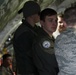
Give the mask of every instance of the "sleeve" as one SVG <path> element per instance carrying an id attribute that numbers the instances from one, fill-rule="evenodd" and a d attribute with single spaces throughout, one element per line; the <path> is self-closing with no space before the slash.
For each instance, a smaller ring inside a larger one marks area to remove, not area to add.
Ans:
<path id="1" fill-rule="evenodd" d="M 33 38 L 33 34 L 32 34 L 29 32 L 25 32 L 23 33 L 16 39 L 14 47 L 15 46 L 14 50 L 15 48 L 16 62 L 18 70 L 18 72 L 23 74 L 30 69 L 31 70 L 30 66 L 31 67 L 34 67 L 30 64 L 32 64 L 31 59 L 32 61 L 32 53 L 31 55 L 32 51 L 32 46 Z M 28 67 L 28 68 L 27 69 L 27 67 Z"/>
<path id="2" fill-rule="evenodd" d="M 70 37 L 74 35 L 71 35 L 68 31 L 68 33 L 61 34 L 58 38 L 57 36 L 57 40 L 56 38 L 54 49 L 55 47 L 55 53 L 56 57 L 59 67 L 60 71 L 59 74 L 64 75 L 72 75 L 76 74 L 76 69 L 75 71 L 76 67 L 75 64 L 76 66 L 75 62 L 76 63 L 75 57 L 76 59 L 75 50 L 76 45 L 75 43 L 75 39 L 76 38 Z"/>
<path id="3" fill-rule="evenodd" d="M 43 40 L 36 40 L 36 41 L 33 45 L 33 58 L 35 65 L 37 68 L 40 75 L 56 75 L 55 67 L 56 68 L 58 68 L 57 63 L 55 58 L 55 54 L 54 56 L 51 45 L 52 43 L 48 40 L 45 39 L 45 41 Z"/>
<path id="4" fill-rule="evenodd" d="M 60 35 L 56 38 L 54 47 L 56 59 L 58 63 L 59 69 L 59 75 L 66 75 L 64 73 L 64 69 L 61 67 L 65 66 L 62 64 L 66 63 L 63 61 L 65 61 L 64 56 L 65 56 L 64 52 L 65 48 L 64 50 L 64 45 L 63 41 L 66 41 L 62 39 L 65 39 Z"/>

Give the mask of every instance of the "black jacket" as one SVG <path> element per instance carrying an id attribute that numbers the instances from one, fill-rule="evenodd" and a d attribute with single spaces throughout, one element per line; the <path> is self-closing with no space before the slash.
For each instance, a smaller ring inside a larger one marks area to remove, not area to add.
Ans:
<path id="1" fill-rule="evenodd" d="M 59 71 L 58 66 L 54 52 L 54 38 L 49 36 L 43 29 L 40 29 L 39 32 L 40 34 L 36 37 L 38 38 L 35 38 L 33 45 L 33 59 L 35 64 L 38 69 L 39 75 L 57 75 Z"/>
<path id="2" fill-rule="evenodd" d="M 36 71 L 36 67 L 34 65 L 32 58 L 32 44 L 34 39 L 36 35 L 35 31 L 34 33 L 34 28 L 28 23 L 24 20 L 23 21 L 22 25 L 19 26 L 14 35 L 13 41 L 13 45 L 15 53 L 17 68 L 18 68 L 18 72 L 22 75 L 23 74 L 27 74 L 38 73 Z"/>

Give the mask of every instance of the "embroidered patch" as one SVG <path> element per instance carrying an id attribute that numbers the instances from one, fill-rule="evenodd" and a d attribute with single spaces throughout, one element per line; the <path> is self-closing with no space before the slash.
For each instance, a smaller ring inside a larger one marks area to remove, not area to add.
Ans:
<path id="1" fill-rule="evenodd" d="M 42 44 L 44 48 L 49 48 L 51 45 L 49 41 L 44 41 Z"/>

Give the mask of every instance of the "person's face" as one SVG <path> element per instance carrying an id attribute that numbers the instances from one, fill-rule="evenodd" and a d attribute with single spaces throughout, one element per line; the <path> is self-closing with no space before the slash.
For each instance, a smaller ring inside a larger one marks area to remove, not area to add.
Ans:
<path id="1" fill-rule="evenodd" d="M 11 65 L 12 63 L 12 57 L 8 57 L 5 59 L 5 63 L 8 65 Z"/>
<path id="2" fill-rule="evenodd" d="M 43 28 L 47 33 L 51 34 L 56 30 L 57 26 L 57 15 L 53 15 L 51 16 L 47 16 L 45 17 L 45 21 L 41 21 L 41 24 Z"/>
<path id="3" fill-rule="evenodd" d="M 32 17 L 32 18 L 34 21 L 36 23 L 40 21 L 40 16 L 38 13 L 36 15 L 35 13 Z"/>
<path id="4" fill-rule="evenodd" d="M 63 18 L 59 16 L 58 17 L 58 26 L 63 25 Z"/>
<path id="5" fill-rule="evenodd" d="M 66 28 L 66 24 L 62 17 L 58 16 L 58 25 L 57 30 L 60 32 L 64 31 Z"/>

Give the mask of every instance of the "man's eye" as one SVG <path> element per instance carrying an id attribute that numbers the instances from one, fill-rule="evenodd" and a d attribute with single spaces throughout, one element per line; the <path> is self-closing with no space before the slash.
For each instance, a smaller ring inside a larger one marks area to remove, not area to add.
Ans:
<path id="1" fill-rule="evenodd" d="M 49 22 L 53 22 L 53 20 L 49 20 Z"/>

